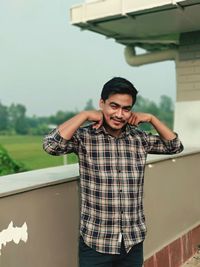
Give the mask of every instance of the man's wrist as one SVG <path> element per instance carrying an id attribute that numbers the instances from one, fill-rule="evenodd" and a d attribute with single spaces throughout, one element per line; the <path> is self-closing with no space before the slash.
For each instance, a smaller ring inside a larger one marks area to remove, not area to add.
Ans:
<path id="1" fill-rule="evenodd" d="M 84 122 L 85 121 L 89 120 L 89 115 L 87 111 L 83 111 L 80 113 L 83 118 Z"/>
<path id="2" fill-rule="evenodd" d="M 149 124 L 150 122 L 153 126 L 154 125 L 156 117 L 154 115 L 150 114 L 149 113 L 150 117 Z"/>

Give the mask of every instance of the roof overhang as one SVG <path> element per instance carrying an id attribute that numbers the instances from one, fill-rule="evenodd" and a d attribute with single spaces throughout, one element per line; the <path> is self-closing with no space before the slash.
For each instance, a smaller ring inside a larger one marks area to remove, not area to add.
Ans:
<path id="1" fill-rule="evenodd" d="M 142 47 L 148 50 L 155 50 L 177 46 L 179 43 L 179 35 L 182 33 L 196 31 L 200 30 L 200 0 L 141 0 L 94 0 L 72 7 L 70 11 L 71 15 L 71 23 L 81 28 L 99 33 L 109 38 L 113 38 L 118 42 L 125 45 L 137 46 Z"/>

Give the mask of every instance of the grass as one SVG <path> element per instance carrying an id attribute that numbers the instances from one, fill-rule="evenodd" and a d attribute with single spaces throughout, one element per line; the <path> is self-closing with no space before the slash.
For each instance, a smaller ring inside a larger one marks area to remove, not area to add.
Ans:
<path id="1" fill-rule="evenodd" d="M 43 137 L 41 136 L 33 136 L 25 135 L 23 136 L 19 135 L 15 135 L 13 136 L 0 136 L 0 144 L 6 149 L 13 159 L 24 164 L 27 169 L 30 170 L 38 169 L 62 165 L 64 164 L 64 157 L 62 156 L 52 156 L 48 154 L 43 150 L 42 145 Z M 71 154 L 67 155 L 67 160 L 68 164 L 69 164 L 77 162 L 77 159 L 75 154 Z"/>

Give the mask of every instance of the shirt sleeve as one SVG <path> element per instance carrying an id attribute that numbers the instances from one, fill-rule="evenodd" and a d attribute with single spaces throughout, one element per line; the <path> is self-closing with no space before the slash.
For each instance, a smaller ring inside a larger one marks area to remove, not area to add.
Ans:
<path id="1" fill-rule="evenodd" d="M 149 134 L 145 133 L 145 148 L 147 153 L 152 154 L 177 154 L 183 151 L 184 148 L 177 134 L 175 138 L 171 140 L 166 140 L 162 138 L 158 135 Z"/>
<path id="2" fill-rule="evenodd" d="M 79 141 L 78 140 L 77 134 L 76 131 L 70 140 L 68 140 L 64 139 L 60 134 L 58 128 L 57 128 L 53 130 L 50 133 L 44 137 L 43 144 L 43 149 L 49 154 L 57 156 L 74 152 L 75 153 L 77 154 Z"/>

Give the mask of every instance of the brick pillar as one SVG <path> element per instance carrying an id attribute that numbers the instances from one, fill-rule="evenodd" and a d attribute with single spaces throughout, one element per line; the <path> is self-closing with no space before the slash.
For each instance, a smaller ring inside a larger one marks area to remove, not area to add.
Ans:
<path id="1" fill-rule="evenodd" d="M 176 61 L 177 92 L 177 99 L 175 109 L 175 118 L 174 129 L 179 133 L 180 137 L 183 141 L 184 145 L 188 147 L 200 147 L 200 31 L 196 32 L 193 32 L 181 34 L 180 40 L 179 55 Z"/>

